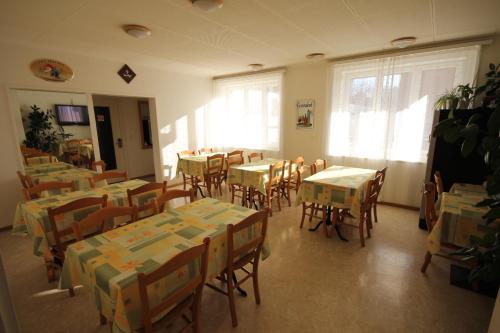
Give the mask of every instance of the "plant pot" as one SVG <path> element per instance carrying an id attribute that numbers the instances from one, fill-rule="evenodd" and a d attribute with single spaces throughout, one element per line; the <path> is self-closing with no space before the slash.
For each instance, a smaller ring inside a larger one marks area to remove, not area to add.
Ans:
<path id="1" fill-rule="evenodd" d="M 492 282 L 478 281 L 473 287 L 468 281 L 468 277 L 471 270 L 468 268 L 452 264 L 451 263 L 450 272 L 450 284 L 465 289 L 473 291 L 492 298 L 496 298 L 500 283 L 500 281 Z"/>

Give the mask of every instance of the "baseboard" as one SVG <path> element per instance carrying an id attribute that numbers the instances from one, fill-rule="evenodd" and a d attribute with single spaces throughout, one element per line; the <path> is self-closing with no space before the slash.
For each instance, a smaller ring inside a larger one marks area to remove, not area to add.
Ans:
<path id="1" fill-rule="evenodd" d="M 12 229 L 12 226 L 6 226 L 4 227 L 0 227 L 0 232 L 8 231 L 8 230 Z"/>
<path id="2" fill-rule="evenodd" d="M 420 208 L 418 207 L 407 205 L 400 204 L 396 203 L 386 202 L 385 202 L 382 201 L 377 203 L 380 204 L 395 207 L 399 208 L 403 208 L 413 210 L 420 211 Z"/>

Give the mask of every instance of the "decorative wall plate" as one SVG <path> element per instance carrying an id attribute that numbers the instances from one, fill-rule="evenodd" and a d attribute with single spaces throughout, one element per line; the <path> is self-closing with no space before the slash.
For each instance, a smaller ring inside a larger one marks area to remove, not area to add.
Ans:
<path id="1" fill-rule="evenodd" d="M 71 68 L 65 64 L 55 60 L 47 59 L 39 59 L 32 62 L 30 66 L 31 70 L 35 76 L 48 81 L 61 82 L 69 81 L 73 78 L 74 74 Z"/>

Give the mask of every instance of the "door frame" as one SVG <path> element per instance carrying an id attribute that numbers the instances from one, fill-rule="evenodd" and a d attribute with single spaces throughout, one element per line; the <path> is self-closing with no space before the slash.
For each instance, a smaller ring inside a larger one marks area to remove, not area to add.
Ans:
<path id="1" fill-rule="evenodd" d="M 89 112 L 89 123 L 92 141 L 98 143 L 97 131 L 94 110 L 93 95 L 103 95 L 115 97 L 129 97 L 143 99 L 147 99 L 149 104 L 150 117 L 151 121 L 151 129 L 153 141 L 153 158 L 155 177 L 157 182 L 162 182 L 163 180 L 161 161 L 161 149 L 159 145 L 159 135 L 157 111 L 157 102 L 155 96 L 147 95 L 142 96 L 118 94 L 106 91 L 95 91 L 66 89 L 65 87 L 60 87 L 53 89 L 42 88 L 35 85 L 8 85 L 4 85 L 4 90 L 7 98 L 7 102 L 12 126 L 16 145 L 18 165 L 18 169 L 24 171 L 24 165 L 18 139 L 20 135 L 18 128 L 18 123 L 20 119 L 18 115 L 20 108 L 19 102 L 16 95 L 16 90 L 27 90 L 45 92 L 74 93 L 86 95 L 88 112 Z M 98 144 L 94 144 L 94 152 L 95 160 L 100 160 L 100 152 Z"/>

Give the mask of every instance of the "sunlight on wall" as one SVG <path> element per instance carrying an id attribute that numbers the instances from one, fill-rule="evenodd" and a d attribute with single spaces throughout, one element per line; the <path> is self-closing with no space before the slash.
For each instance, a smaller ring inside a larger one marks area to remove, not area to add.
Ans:
<path id="1" fill-rule="evenodd" d="M 202 106 L 195 110 L 195 117 L 196 139 L 196 148 L 198 149 L 207 146 L 205 138 L 205 114 L 207 110 L 207 106 Z"/>
<path id="2" fill-rule="evenodd" d="M 161 134 L 167 135 L 168 134 L 173 136 L 173 141 L 162 149 L 162 156 L 163 176 L 169 179 L 173 179 L 176 175 L 177 156 L 177 152 L 188 149 L 189 148 L 188 129 L 188 116 L 183 116 L 175 121 L 174 129 L 175 129 L 173 134 L 171 130 L 172 128 L 171 124 L 170 124 L 162 128 Z"/>

